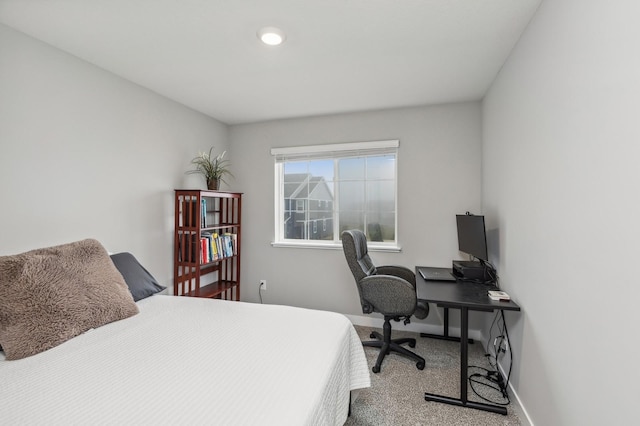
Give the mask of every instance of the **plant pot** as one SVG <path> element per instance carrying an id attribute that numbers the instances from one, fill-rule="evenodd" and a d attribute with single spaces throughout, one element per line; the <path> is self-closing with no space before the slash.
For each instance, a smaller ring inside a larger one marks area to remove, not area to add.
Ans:
<path id="1" fill-rule="evenodd" d="M 207 188 L 210 190 L 218 190 L 219 188 L 219 180 L 214 178 L 212 178 L 207 180 Z"/>

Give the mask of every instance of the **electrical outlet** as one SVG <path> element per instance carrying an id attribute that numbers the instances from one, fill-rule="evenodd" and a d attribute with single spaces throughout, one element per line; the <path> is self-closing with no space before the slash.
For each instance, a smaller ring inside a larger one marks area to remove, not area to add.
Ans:
<path id="1" fill-rule="evenodd" d="M 267 289 L 267 283 L 265 279 L 263 279 L 259 281 L 259 289 L 262 290 L 266 291 Z"/>

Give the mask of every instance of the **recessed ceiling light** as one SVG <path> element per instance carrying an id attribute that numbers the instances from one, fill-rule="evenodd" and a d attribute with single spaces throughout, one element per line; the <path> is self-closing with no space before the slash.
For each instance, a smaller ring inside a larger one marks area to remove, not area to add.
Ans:
<path id="1" fill-rule="evenodd" d="M 271 46 L 275 46 L 279 45 L 285 41 L 286 37 L 284 32 L 278 28 L 272 27 L 265 27 L 260 29 L 257 34 L 259 39 L 264 43 Z"/>

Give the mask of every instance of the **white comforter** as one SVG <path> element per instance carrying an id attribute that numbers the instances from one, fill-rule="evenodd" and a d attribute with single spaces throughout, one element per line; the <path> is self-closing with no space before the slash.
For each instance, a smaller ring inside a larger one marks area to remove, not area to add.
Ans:
<path id="1" fill-rule="evenodd" d="M 337 425 L 346 421 L 350 390 L 371 386 L 369 372 L 361 344 L 355 331 L 346 317 L 340 314 L 289 307 L 170 296 L 154 296 L 138 302 L 141 312 L 133 317 L 92 330 L 48 351 L 18 361 L 6 361 L 0 354 L 0 424 L 202 424 L 225 425 Z"/>

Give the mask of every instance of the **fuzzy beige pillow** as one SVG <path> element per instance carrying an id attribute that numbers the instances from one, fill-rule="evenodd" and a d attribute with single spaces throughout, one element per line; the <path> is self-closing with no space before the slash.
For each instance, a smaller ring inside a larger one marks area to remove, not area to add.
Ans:
<path id="1" fill-rule="evenodd" d="M 88 239 L 63 245 L 35 250 L 11 256 L 0 256 L 0 344 L 4 350 L 7 360 L 15 360 L 36 354 L 58 345 L 92 328 L 135 315 L 138 309 L 122 276 L 112 262 L 107 252 L 97 240 Z"/>

